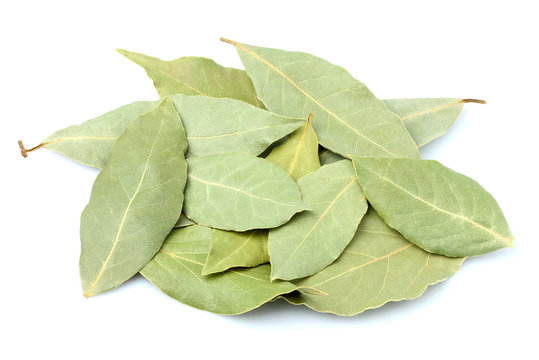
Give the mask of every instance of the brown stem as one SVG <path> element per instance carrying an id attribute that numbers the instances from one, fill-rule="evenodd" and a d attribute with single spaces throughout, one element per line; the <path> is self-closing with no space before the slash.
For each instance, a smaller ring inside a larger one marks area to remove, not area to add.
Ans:
<path id="1" fill-rule="evenodd" d="M 488 103 L 484 100 L 472 99 L 463 99 L 462 102 L 465 103 L 474 103 L 485 104 Z"/>
<path id="2" fill-rule="evenodd" d="M 307 124 L 310 124 L 312 117 L 313 119 L 314 114 L 312 113 L 310 113 L 307 119 Z"/>
<path id="3" fill-rule="evenodd" d="M 237 42 L 227 39 L 223 37 L 222 38 L 221 36 L 220 41 L 231 44 L 234 46 L 236 46 Z"/>
<path id="4" fill-rule="evenodd" d="M 25 158 L 27 157 L 28 153 L 38 149 L 44 146 L 45 145 L 44 143 L 40 143 L 40 144 L 30 149 L 26 149 L 23 144 L 22 140 L 19 140 L 18 142 L 21 153 L 21 155 Z"/>

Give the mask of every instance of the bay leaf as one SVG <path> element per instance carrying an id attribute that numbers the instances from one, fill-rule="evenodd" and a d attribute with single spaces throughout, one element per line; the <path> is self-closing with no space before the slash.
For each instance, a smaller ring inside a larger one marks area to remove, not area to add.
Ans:
<path id="1" fill-rule="evenodd" d="M 408 240 L 427 251 L 439 254 L 458 257 L 480 255 L 504 247 L 511 246 L 513 238 L 505 218 L 495 199 L 475 181 L 446 167 L 433 160 L 391 159 L 385 158 L 359 157 L 354 159 L 354 165 L 361 185 L 370 203 L 387 224 L 398 231 Z"/>
<path id="2" fill-rule="evenodd" d="M 88 204 L 82 213 L 80 231 L 81 241 L 80 274 L 83 290 L 86 297 L 95 295 L 117 286 L 138 272 L 155 254 L 178 219 L 183 201 L 183 191 L 186 181 L 187 168 L 184 155 L 187 145 L 181 121 L 170 100 L 166 99 L 156 108 L 132 121 L 112 147 L 108 162 L 96 178 Z"/>
<path id="3" fill-rule="evenodd" d="M 350 160 L 343 160 L 336 163 L 324 166 L 316 171 L 301 178 L 298 183 L 305 204 L 313 210 L 298 214 L 290 221 L 284 225 L 269 232 L 268 248 L 272 267 L 272 279 L 290 280 L 311 275 L 321 270 L 335 260 L 342 252 L 352 239 L 361 220 L 367 210 L 367 201 L 357 180 L 354 168 Z"/>
<path id="4" fill-rule="evenodd" d="M 174 227 L 177 228 L 189 226 L 194 225 L 195 223 L 186 217 L 185 214 L 181 213 L 179 218 Z"/>
<path id="5" fill-rule="evenodd" d="M 130 122 L 137 117 L 151 110 L 157 106 L 159 102 L 153 101 L 139 101 L 121 107 L 89 120 L 79 125 L 70 126 L 55 132 L 42 142 L 38 147 L 44 147 L 62 154 L 82 164 L 98 168 L 103 168 L 107 161 L 110 150 L 114 143 Z"/>
<path id="6" fill-rule="evenodd" d="M 183 121 L 187 134 L 189 146 L 187 156 L 201 156 L 227 152 L 249 152 L 257 155 L 261 153 L 274 142 L 289 134 L 305 123 L 305 119 L 295 119 L 274 114 L 237 100 L 231 99 L 196 96 L 175 95 L 171 97 Z M 57 131 L 36 148 L 45 147 L 61 153 L 78 162 L 98 168 L 104 168 L 110 149 L 116 140 L 131 121 L 156 106 L 158 102 L 149 101 L 132 103 L 80 124 Z"/>
<path id="7" fill-rule="evenodd" d="M 311 115 L 304 126 L 294 131 L 284 143 L 273 149 L 266 159 L 278 166 L 285 171 L 296 181 L 303 176 L 316 170 L 321 167 L 318 155 L 318 138 L 310 123 Z"/>
<path id="8" fill-rule="evenodd" d="M 418 98 L 416 99 L 398 99 L 384 100 L 387 107 L 393 112 L 398 115 L 419 147 L 424 145 L 444 134 L 447 130 L 455 121 L 461 112 L 465 103 L 486 103 L 481 100 L 469 99 L 447 98 Z"/>
<path id="9" fill-rule="evenodd" d="M 387 107 L 401 119 L 412 137 L 418 146 L 421 147 L 445 133 L 449 127 L 453 124 L 460 114 L 465 103 L 486 103 L 481 100 L 469 99 L 447 98 L 413 98 L 411 99 L 397 99 L 383 100 Z M 321 147 L 319 153 L 319 158 L 321 165 L 329 164 L 343 159 L 343 157 L 328 150 Z"/>
<path id="10" fill-rule="evenodd" d="M 289 134 L 305 123 L 305 119 L 297 119 L 281 116 L 255 107 L 239 100 L 198 96 L 175 95 L 170 96 L 183 121 L 186 130 L 187 138 L 189 144 L 187 156 L 203 156 L 223 153 L 246 152 L 256 155 L 261 153 L 274 142 Z"/>
<path id="11" fill-rule="evenodd" d="M 177 94 L 194 95 L 201 95 L 213 97 L 222 97 L 240 100 L 263 109 L 263 104 L 259 101 L 251 81 L 244 71 L 237 69 L 224 67 L 207 58 L 199 57 L 184 57 L 169 61 L 164 61 L 157 58 L 125 50 L 116 50 L 130 60 L 141 66 L 152 80 L 157 91 L 161 97 Z"/>
<path id="12" fill-rule="evenodd" d="M 270 111 L 290 117 L 305 118 L 310 113 L 314 114 L 312 124 L 323 146 L 343 156 L 360 155 L 419 158 L 418 149 L 401 121 L 385 106 L 384 102 L 376 98 L 365 85 L 355 79 L 344 69 L 312 55 L 304 53 L 257 47 L 221 39 L 234 45 L 256 90 L 258 96 Z"/>
<path id="13" fill-rule="evenodd" d="M 270 281 L 270 267 L 267 263 L 253 268 L 229 270 L 223 273 L 207 275 L 201 275 L 210 246 L 211 238 L 211 229 L 197 225 L 187 227 L 173 230 L 167 238 L 161 249 L 155 256 L 140 272 L 143 276 L 169 296 L 183 303 L 196 308 L 220 314 L 230 315 L 243 313 L 254 309 L 280 295 L 296 290 L 297 286 L 289 282 L 281 281 L 274 282 Z"/>
<path id="14" fill-rule="evenodd" d="M 244 232 L 225 231 L 217 229 L 212 229 L 212 235 L 211 246 L 202 271 L 203 275 L 222 272 L 233 267 L 252 267 L 269 262 L 269 258 L 267 246 L 268 244 L 268 232 L 265 230 L 255 230 Z"/>
<path id="15" fill-rule="evenodd" d="M 379 307 L 390 301 L 410 300 L 421 295 L 429 285 L 435 284 L 446 279 L 457 272 L 464 258 L 451 258 L 426 252 L 409 242 L 396 231 L 391 228 L 370 208 L 361 222 L 353 239 L 340 257 L 333 263 L 315 275 L 293 282 L 297 285 L 311 287 L 327 295 L 315 295 L 304 292 L 287 295 L 286 299 L 295 304 L 303 304 L 319 312 L 328 312 L 345 316 L 355 315 L 369 309 Z"/>
<path id="16" fill-rule="evenodd" d="M 244 231 L 258 228 L 271 228 L 281 225 L 289 220 L 293 214 L 306 209 L 301 200 L 301 194 L 295 182 L 281 169 L 267 160 L 245 153 L 225 154 L 192 158 L 188 158 L 188 179 L 185 191 L 185 198 L 184 211 L 186 216 L 198 224 L 204 225 L 225 230 Z"/>

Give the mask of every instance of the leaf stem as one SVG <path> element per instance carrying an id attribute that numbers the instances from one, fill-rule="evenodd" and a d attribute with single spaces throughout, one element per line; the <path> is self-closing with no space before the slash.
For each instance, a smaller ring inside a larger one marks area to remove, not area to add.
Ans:
<path id="1" fill-rule="evenodd" d="M 221 36 L 220 41 L 231 44 L 234 46 L 236 46 L 237 42 L 227 39 L 223 37 L 222 38 Z"/>
<path id="2" fill-rule="evenodd" d="M 484 100 L 472 99 L 463 99 L 462 102 L 465 103 L 474 103 L 485 104 L 488 103 Z"/>
<path id="3" fill-rule="evenodd" d="M 307 119 L 307 124 L 310 124 L 311 120 L 312 119 L 314 115 L 313 113 L 309 113 L 309 115 Z"/>
<path id="4" fill-rule="evenodd" d="M 38 149 L 44 146 L 45 145 L 44 143 L 40 143 L 40 144 L 30 149 L 26 149 L 23 144 L 22 140 L 19 140 L 18 142 L 21 153 L 21 155 L 25 158 L 26 158 L 28 153 Z"/>

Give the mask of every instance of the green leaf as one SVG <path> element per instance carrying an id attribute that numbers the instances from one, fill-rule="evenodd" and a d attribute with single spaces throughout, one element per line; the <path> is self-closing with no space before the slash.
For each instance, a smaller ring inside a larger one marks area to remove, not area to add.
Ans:
<path id="1" fill-rule="evenodd" d="M 387 107 L 401 118 L 419 148 L 445 133 L 449 127 L 453 124 L 461 112 L 465 103 L 486 103 L 481 100 L 469 99 L 447 98 L 419 98 L 415 99 L 400 99 L 384 100 Z"/>
<path id="2" fill-rule="evenodd" d="M 201 57 L 184 57 L 170 61 L 164 61 L 157 58 L 130 51 L 118 49 L 118 52 L 142 67 L 153 81 L 156 89 L 161 97 L 177 94 L 194 95 L 201 95 L 215 97 L 225 97 L 239 100 L 264 109 L 263 104 L 259 101 L 250 79 L 244 71 L 232 68 L 227 68 L 217 64 L 213 60 Z"/>
<path id="3" fill-rule="evenodd" d="M 502 212 L 494 198 L 475 181 L 445 167 L 436 161 L 424 160 L 375 158 L 366 157 L 353 159 L 360 183 L 370 203 L 387 224 L 398 231 L 408 240 L 429 252 L 457 257 L 479 255 L 504 247 L 511 246 L 513 238 Z"/>
<path id="4" fill-rule="evenodd" d="M 181 121 L 171 101 L 167 99 L 152 111 L 135 119 L 126 129 L 114 145 L 110 153 L 109 161 L 97 177 L 92 190 L 90 201 L 82 213 L 80 230 L 81 242 L 80 273 L 84 295 L 88 297 L 116 287 L 139 271 L 155 254 L 178 219 L 183 204 L 183 191 L 186 181 L 187 166 L 184 155 L 187 145 Z"/>
<path id="5" fill-rule="evenodd" d="M 267 248 L 268 240 L 268 232 L 265 230 L 255 230 L 244 232 L 236 232 L 213 229 L 211 245 L 209 252 L 202 271 L 203 275 L 222 272 L 233 267 L 253 267 L 270 261 Z"/>
<path id="6" fill-rule="evenodd" d="M 165 293 L 179 301 L 196 308 L 216 313 L 230 315 L 243 313 L 258 307 L 279 295 L 291 292 L 298 288 L 293 283 L 281 281 L 270 282 L 270 265 L 264 265 L 247 269 L 229 270 L 223 273 L 208 275 L 201 275 L 210 246 L 211 238 L 211 229 L 201 226 L 195 225 L 172 231 L 155 257 L 141 270 L 141 274 Z"/>
<path id="7" fill-rule="evenodd" d="M 316 171 L 301 178 L 298 182 L 305 204 L 313 210 L 295 215 L 290 222 L 278 228 L 270 230 L 268 245 L 272 268 L 272 279 L 290 280 L 311 275 L 323 269 L 337 258 L 352 239 L 361 220 L 367 209 L 367 202 L 358 182 L 351 160 L 344 160 L 333 164 L 324 166 Z"/>
<path id="8" fill-rule="evenodd" d="M 289 134 L 305 123 L 305 120 L 285 117 L 255 107 L 238 100 L 222 98 L 215 98 L 200 96 L 175 95 L 171 97 L 183 121 L 186 131 L 189 146 L 187 156 L 202 156 L 235 152 L 246 152 L 256 155 L 261 153 L 274 142 Z"/>
<path id="9" fill-rule="evenodd" d="M 175 95 L 171 97 L 183 121 L 188 139 L 189 147 L 187 156 L 201 156 L 229 152 L 247 152 L 258 155 L 274 142 L 289 134 L 305 123 L 305 119 L 295 119 L 282 116 L 260 109 L 240 101 L 231 99 L 196 96 Z M 94 119 L 89 120 L 80 125 L 67 127 L 54 133 L 40 145 L 63 154 L 80 163 L 102 169 L 106 163 L 110 149 L 116 140 L 131 121 L 155 107 L 159 102 L 135 102 L 112 111 Z"/>
<path id="10" fill-rule="evenodd" d="M 303 127 L 298 129 L 290 135 L 286 141 L 282 144 L 273 149 L 266 159 L 278 166 L 285 171 L 296 181 L 300 178 L 316 170 L 321 167 L 318 155 L 318 139 L 316 134 L 310 123 L 310 116 L 307 122 Z"/>
<path id="11" fill-rule="evenodd" d="M 323 146 L 344 156 L 361 155 L 419 158 L 418 149 L 401 121 L 378 99 L 360 82 L 355 79 L 344 69 L 309 54 L 257 47 L 224 40 L 235 46 L 248 74 L 252 80 L 259 97 L 270 111 L 291 117 L 304 118 L 310 113 L 314 114 L 312 125 Z"/>
<path id="12" fill-rule="evenodd" d="M 82 164 L 98 168 L 103 168 L 107 161 L 110 150 L 114 143 L 130 122 L 135 118 L 151 110 L 157 106 L 159 102 L 153 101 L 139 101 L 121 107 L 78 125 L 71 126 L 57 131 L 42 142 L 41 146 L 58 152 Z"/>
<path id="13" fill-rule="evenodd" d="M 410 300 L 421 295 L 428 286 L 444 280 L 457 272 L 464 258 L 451 258 L 426 252 L 410 243 L 394 230 L 388 227 L 373 210 L 369 209 L 362 221 L 353 239 L 340 258 L 320 272 L 308 278 L 293 282 L 301 286 L 312 287 L 328 295 L 313 295 L 305 292 L 285 297 L 289 301 L 296 304 L 304 304 L 318 312 L 328 312 L 345 316 L 355 315 L 369 309 L 379 307 L 390 301 Z"/>
<path id="14" fill-rule="evenodd" d="M 189 174 L 185 194 L 185 200 L 184 211 L 187 217 L 199 224 L 226 230 L 243 231 L 258 228 L 272 228 L 287 222 L 294 213 L 305 210 L 299 189 L 292 179 L 281 169 L 267 160 L 243 153 L 234 153 L 188 159 Z"/>

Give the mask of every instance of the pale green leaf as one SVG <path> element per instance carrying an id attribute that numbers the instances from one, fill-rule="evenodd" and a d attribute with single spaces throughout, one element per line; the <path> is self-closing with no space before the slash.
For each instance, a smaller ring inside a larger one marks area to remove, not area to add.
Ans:
<path id="1" fill-rule="evenodd" d="M 118 52 L 142 67 L 153 81 L 155 88 L 161 97 L 177 94 L 194 95 L 202 95 L 214 97 L 225 97 L 240 100 L 261 108 L 265 108 L 257 97 L 251 81 L 245 72 L 237 69 L 224 67 L 207 58 L 199 57 L 184 57 L 169 61 L 164 61 L 157 58 L 130 51 L 118 49 Z"/>
<path id="2" fill-rule="evenodd" d="M 305 210 L 299 189 L 292 179 L 281 169 L 267 160 L 244 153 L 234 153 L 194 158 L 188 159 L 189 172 L 185 195 L 185 204 L 184 209 L 185 215 L 196 223 L 225 230 L 243 231 L 258 228 L 271 228 L 281 225 L 289 220 L 294 213 Z"/>
<path id="3" fill-rule="evenodd" d="M 495 199 L 475 181 L 445 167 L 436 161 L 427 160 L 396 159 L 363 157 L 354 159 L 354 163 L 360 183 L 370 203 L 387 224 L 401 233 L 408 240 L 427 251 L 450 256 L 470 256 L 483 254 L 504 247 L 511 246 L 513 238 L 505 218 Z"/>
<path id="4" fill-rule="evenodd" d="M 355 315 L 369 309 L 379 307 L 390 301 L 410 300 L 421 295 L 428 286 L 444 280 L 457 272 L 464 258 L 451 258 L 426 252 L 404 239 L 399 233 L 387 226 L 384 221 L 370 208 L 362 221 L 353 239 L 340 258 L 320 272 L 308 278 L 293 282 L 299 285 L 314 288 L 326 294 L 319 295 L 303 292 L 285 297 L 292 303 L 305 305 L 319 312 L 329 312 L 345 316 Z"/>
<path id="5" fill-rule="evenodd" d="M 223 153 L 240 152 L 246 152 L 256 155 L 261 153 L 274 142 L 289 134 L 305 123 L 306 119 L 295 119 L 282 116 L 260 109 L 241 101 L 232 99 L 197 96 L 173 95 L 171 97 L 183 121 L 186 131 L 189 146 L 187 156 L 203 156 Z"/>
<path id="6" fill-rule="evenodd" d="M 213 228 L 211 246 L 202 271 L 203 275 L 222 272 L 233 267 L 253 267 L 270 261 L 267 247 L 268 241 L 268 232 L 265 230 L 255 230 L 244 232 L 225 231 Z"/>
<path id="7" fill-rule="evenodd" d="M 401 118 L 419 148 L 445 133 L 449 127 L 453 124 L 460 114 L 465 103 L 485 103 L 484 101 L 472 99 L 444 98 L 419 98 L 415 99 L 398 99 L 384 100 L 387 107 Z"/>
<path id="8" fill-rule="evenodd" d="M 289 134 L 305 123 L 305 119 L 295 119 L 282 116 L 260 109 L 238 100 L 197 96 L 175 95 L 171 97 L 183 121 L 188 139 L 189 147 L 187 156 L 200 156 L 230 152 L 247 152 L 258 155 L 274 142 Z M 78 162 L 98 168 L 105 166 L 110 149 L 118 137 L 132 120 L 155 107 L 158 102 L 135 102 L 78 125 L 59 130 L 44 141 L 41 146 L 57 151 Z"/>
<path id="9" fill-rule="evenodd" d="M 97 177 L 92 190 L 90 201 L 82 213 L 80 230 L 81 242 L 80 273 L 84 294 L 88 297 L 116 287 L 139 271 L 155 254 L 178 219 L 183 204 L 183 191 L 186 181 L 187 166 L 184 155 L 187 145 L 181 121 L 171 101 L 167 99 L 152 111 L 135 119 L 126 129 L 113 146 L 107 164 Z"/>
<path id="10" fill-rule="evenodd" d="M 361 155 L 419 158 L 417 146 L 398 117 L 394 114 L 360 82 L 352 77 L 346 70 L 309 54 L 257 47 L 227 41 L 235 46 L 248 74 L 252 80 L 259 97 L 270 111 L 291 117 L 304 118 L 310 113 L 314 114 L 312 125 L 323 146 L 344 156 Z"/>
<path id="11" fill-rule="evenodd" d="M 135 118 L 151 110 L 157 106 L 158 102 L 154 101 L 139 101 L 121 107 L 78 125 L 71 126 L 57 131 L 42 142 L 41 146 L 58 152 L 82 164 L 98 168 L 103 168 L 107 161 L 110 150 L 114 143 L 130 122 Z"/>
<path id="12" fill-rule="evenodd" d="M 316 134 L 310 123 L 310 117 L 306 124 L 292 133 L 284 143 L 273 149 L 266 159 L 278 166 L 285 171 L 296 181 L 300 178 L 316 170 L 321 167 L 318 155 L 318 139 Z"/>
<path id="13" fill-rule="evenodd" d="M 280 281 L 274 282 L 270 281 L 270 266 L 266 264 L 252 268 L 229 270 L 223 273 L 208 275 L 201 275 L 210 246 L 211 238 L 211 229 L 201 226 L 195 225 L 172 231 L 155 257 L 141 270 L 141 274 L 165 293 L 179 301 L 196 308 L 221 314 L 240 314 L 254 309 L 280 295 L 294 291 L 298 287 L 289 282 Z"/>
<path id="14" fill-rule="evenodd" d="M 313 210 L 295 215 L 290 222 L 278 228 L 270 230 L 268 245 L 272 268 L 272 279 L 290 280 L 311 275 L 319 271 L 337 259 L 353 237 L 360 222 L 367 209 L 367 202 L 355 174 L 354 168 L 350 160 L 344 160 L 330 165 L 325 165 L 316 171 L 301 178 L 298 182 L 305 204 Z"/>

